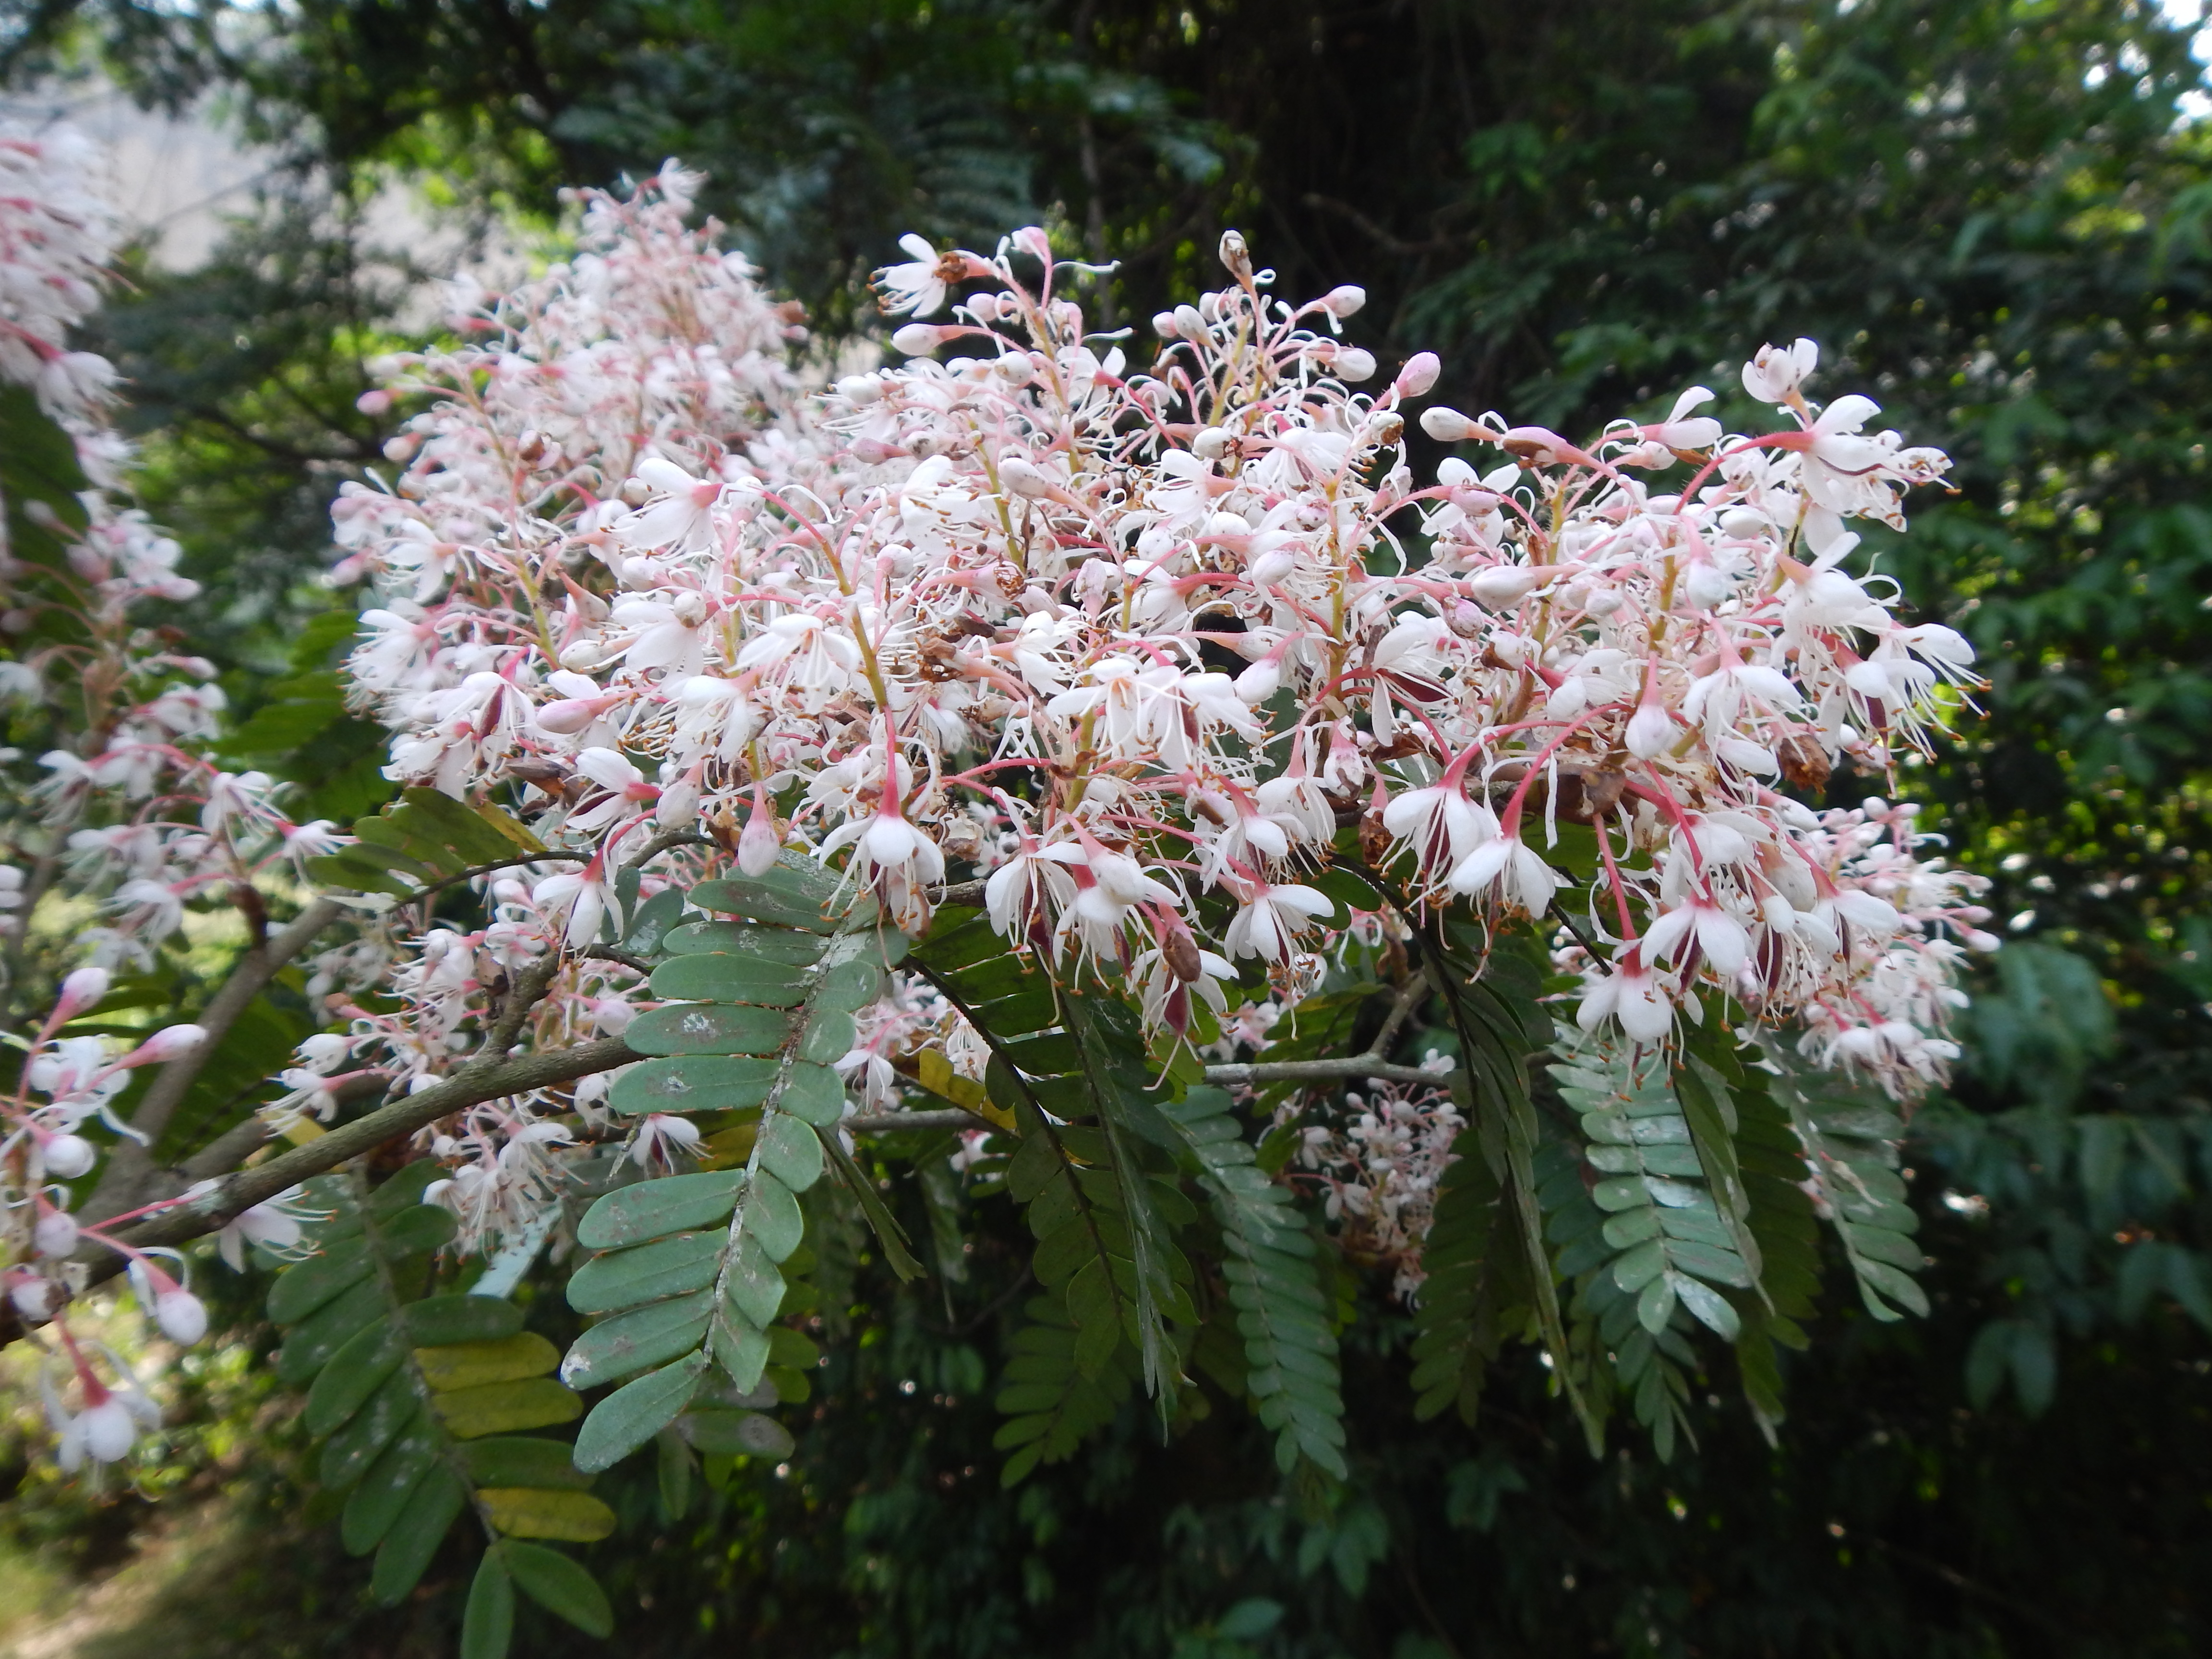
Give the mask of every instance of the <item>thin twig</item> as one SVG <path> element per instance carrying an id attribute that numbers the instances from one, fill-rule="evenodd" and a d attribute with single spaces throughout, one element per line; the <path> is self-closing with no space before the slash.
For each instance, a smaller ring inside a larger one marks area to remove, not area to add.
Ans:
<path id="1" fill-rule="evenodd" d="M 1449 1087 L 1454 1073 L 1387 1062 L 1371 1054 L 1352 1057 L 1294 1061 L 1221 1064 L 1205 1067 L 1205 1081 L 1226 1086 L 1280 1082 L 1309 1082 L 1360 1079 Z"/>
<path id="2" fill-rule="evenodd" d="M 323 897 L 315 901 L 274 937 L 262 936 L 240 956 L 231 974 L 196 1018 L 207 1034 L 199 1046 L 161 1067 L 132 1117 L 132 1127 L 146 1141 L 121 1138 L 112 1152 L 99 1187 L 85 1207 L 85 1219 L 94 1221 L 137 1207 L 153 1196 L 147 1185 L 155 1169 L 153 1150 L 191 1088 L 235 1023 L 279 970 L 306 950 L 343 912 L 343 906 Z"/>
<path id="3" fill-rule="evenodd" d="M 207 1191 L 178 1204 L 118 1235 L 119 1241 L 137 1248 L 179 1243 L 217 1230 L 242 1212 L 355 1157 L 472 1105 L 563 1083 L 625 1065 L 641 1057 L 618 1036 L 553 1052 L 507 1059 L 479 1058 L 442 1083 L 402 1098 L 262 1164 L 219 1178 Z M 123 1270 L 122 1257 L 94 1246 L 88 1253 L 88 1285 L 103 1281 Z"/>
<path id="4" fill-rule="evenodd" d="M 637 855 L 628 861 L 624 868 L 641 868 L 653 859 L 681 846 L 714 846 L 718 844 L 711 837 L 693 830 L 665 830 L 651 841 Z"/>
<path id="5" fill-rule="evenodd" d="M 952 884 L 944 890 L 938 901 L 939 908 L 982 908 L 986 899 L 986 881 L 980 879 Z"/>
<path id="6" fill-rule="evenodd" d="M 998 1129 L 988 1119 L 961 1109 L 951 1109 L 855 1115 L 843 1119 L 836 1127 L 854 1133 L 878 1133 L 909 1131 Z"/>
<path id="7" fill-rule="evenodd" d="M 1370 1047 L 1368 1053 L 1379 1057 L 1386 1054 L 1394 1040 L 1409 1017 L 1430 994 L 1430 988 L 1419 973 L 1414 973 L 1401 987 L 1383 1026 Z"/>

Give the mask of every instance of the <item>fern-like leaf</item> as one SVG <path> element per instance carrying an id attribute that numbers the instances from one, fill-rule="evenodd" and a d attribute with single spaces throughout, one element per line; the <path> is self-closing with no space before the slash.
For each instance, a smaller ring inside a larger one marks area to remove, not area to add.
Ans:
<path id="1" fill-rule="evenodd" d="M 806 1223 L 799 1197 L 822 1176 L 845 1097 L 832 1066 L 854 1042 L 853 1013 L 880 995 L 884 969 L 903 952 L 903 937 L 874 928 L 872 901 L 836 910 L 836 881 L 808 862 L 791 858 L 756 879 L 704 882 L 689 896 L 697 908 L 738 920 L 680 925 L 665 936 L 670 956 L 653 971 L 653 989 L 677 1000 L 639 1018 L 627 1032 L 631 1047 L 653 1057 L 624 1076 L 609 1098 L 616 1110 L 758 1112 L 743 1168 L 714 1170 L 626 1186 L 599 1198 L 578 1226 L 579 1243 L 597 1252 L 568 1281 L 570 1305 L 600 1320 L 573 1344 L 562 1373 L 572 1384 L 622 1383 L 593 1407 L 577 1439 L 578 1467 L 601 1470 L 645 1444 L 682 1417 L 714 1370 L 738 1398 L 751 1396 L 772 1366 L 800 1372 L 811 1364 L 811 1344 L 775 1322 L 787 1291 L 782 1265 L 800 1248 Z"/>
<path id="2" fill-rule="evenodd" d="M 1885 1322 L 1901 1319 L 1900 1308 L 1923 1317 L 1930 1311 L 1927 1295 L 1911 1275 L 1925 1260 L 1914 1237 L 1919 1224 L 1899 1172 L 1905 1124 L 1885 1103 L 1853 1093 L 1832 1079 L 1810 1077 L 1796 1067 L 1771 1038 L 1763 1044 L 1771 1073 L 1767 1087 L 1786 1113 L 1820 1207 L 1832 1225 L 1869 1314 Z"/>
<path id="3" fill-rule="evenodd" d="M 410 1297 L 405 1287 L 426 1280 L 428 1259 L 454 1236 L 451 1212 L 418 1201 L 436 1165 L 416 1164 L 372 1193 L 361 1177 L 328 1177 L 312 1184 L 309 1195 L 328 1215 L 307 1231 L 317 1254 L 282 1272 L 269 1291 L 269 1315 L 287 1334 L 276 1363 L 280 1377 L 306 1388 L 305 1425 L 321 1442 L 320 1474 L 325 1487 L 346 1493 L 340 1535 L 351 1553 L 375 1553 L 371 1591 L 388 1606 L 410 1595 L 455 1520 L 472 1510 L 486 1529 L 495 1554 L 525 1547 L 544 1557 L 556 1553 L 513 1540 L 593 1542 L 612 1532 L 617 1518 L 574 1464 L 568 1442 L 530 1433 L 573 1421 L 582 1411 L 579 1397 L 550 1376 L 560 1355 L 542 1336 L 523 1331 L 521 1311 L 503 1299 L 475 1295 Z M 511 1623 L 484 1618 L 470 1652 L 484 1659 L 501 1659 Z M 565 1581 L 591 1582 L 581 1566 L 558 1556 Z"/>
<path id="4" fill-rule="evenodd" d="M 1162 1109 L 1188 1148 L 1220 1226 L 1228 1258 L 1222 1267 L 1247 1365 L 1245 1382 L 1264 1425 L 1277 1432 L 1277 1462 L 1286 1474 L 1302 1455 L 1341 1480 L 1346 1474 L 1338 1346 L 1314 1267 L 1314 1245 L 1285 1189 L 1267 1180 L 1232 1115 L 1229 1095 L 1216 1088 L 1197 1088 Z"/>

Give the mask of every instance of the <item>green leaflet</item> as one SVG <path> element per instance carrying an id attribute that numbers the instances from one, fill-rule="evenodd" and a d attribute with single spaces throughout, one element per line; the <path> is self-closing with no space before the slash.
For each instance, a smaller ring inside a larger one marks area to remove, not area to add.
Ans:
<path id="1" fill-rule="evenodd" d="M 705 952 L 732 954 L 802 969 L 811 967 L 819 955 L 819 940 L 789 929 L 754 927 L 731 921 L 695 921 L 676 927 L 666 935 L 663 947 L 672 957 Z"/>
<path id="2" fill-rule="evenodd" d="M 604 1639 L 613 1633 L 612 1613 L 605 1594 L 591 1575 L 569 1558 L 541 1546 L 502 1540 L 493 1547 L 519 1588 L 541 1606 L 589 1634 Z"/>
<path id="3" fill-rule="evenodd" d="M 596 1405 L 578 1436 L 575 1455 L 578 1468 L 594 1471 L 609 1468 L 653 1437 L 679 1416 L 693 1397 L 709 1364 L 708 1352 L 695 1345 L 678 1360 L 624 1385 Z"/>
<path id="4" fill-rule="evenodd" d="M 495 1341 L 519 1334 L 524 1323 L 521 1310 L 510 1303 L 489 1296 L 450 1295 L 432 1297 L 406 1305 L 400 1316 L 408 1344 L 418 1347 Z"/>
<path id="5" fill-rule="evenodd" d="M 397 1288 L 391 1265 L 419 1258 L 452 1237 L 453 1217 L 416 1201 L 435 1167 L 417 1164 L 372 1192 L 360 1177 L 323 1177 L 310 1190 L 328 1217 L 308 1230 L 320 1253 L 281 1273 L 268 1297 L 272 1319 L 289 1327 L 278 1370 L 289 1382 L 308 1384 L 306 1424 L 323 1442 L 320 1468 L 325 1486 L 346 1494 L 339 1529 L 349 1552 L 375 1554 L 372 1593 L 389 1604 L 410 1595 L 456 1518 L 472 1505 L 491 1529 L 588 1540 L 613 1529 L 614 1513 L 585 1490 L 565 1443 L 547 1439 L 476 1440 L 475 1437 L 573 1420 L 581 1409 L 577 1396 L 547 1376 L 560 1357 L 544 1338 L 521 1330 L 521 1311 L 492 1297 L 442 1295 L 407 1302 Z M 492 1638 L 512 1626 L 498 1615 L 495 1589 L 482 1612 L 472 1596 L 465 1650 L 496 1657 Z"/>
<path id="6" fill-rule="evenodd" d="M 787 1430 L 773 1418 L 755 1412 L 710 1408 L 691 1412 L 678 1419 L 678 1426 L 687 1442 L 698 1451 L 711 1455 L 788 1457 L 796 1445 Z"/>
<path id="7" fill-rule="evenodd" d="M 669 957 L 653 972 L 657 994 L 710 999 L 672 1004 L 635 1020 L 626 1034 L 634 1048 L 671 1058 L 649 1061 L 617 1085 L 617 1105 L 625 1110 L 761 1109 L 745 1167 L 640 1182 L 603 1195 L 580 1223 L 578 1241 L 598 1253 L 570 1278 L 568 1300 L 580 1312 L 604 1316 L 570 1348 L 562 1374 L 578 1385 L 623 1383 L 595 1405 L 577 1438 L 578 1467 L 602 1470 L 653 1438 L 681 1416 L 714 1366 L 742 1394 L 756 1388 L 771 1361 L 786 1283 L 777 1266 L 799 1249 L 806 1226 L 799 1198 L 825 1171 L 824 1136 L 843 1112 L 843 1087 L 830 1067 L 854 1042 L 852 1013 L 881 994 L 884 969 L 903 951 L 903 939 L 872 929 L 873 902 L 842 905 L 835 877 L 806 860 L 789 857 L 760 878 L 704 883 L 688 896 L 696 908 L 749 918 L 749 924 L 691 923 L 668 933 Z"/>
<path id="8" fill-rule="evenodd" d="M 732 1055 L 687 1054 L 678 1057 L 650 1059 L 624 1071 L 611 1088 L 609 1103 L 615 1111 L 629 1114 L 744 1109 L 760 1105 L 779 1075 L 779 1066 L 771 1059 Z"/>
<path id="9" fill-rule="evenodd" d="M 459 1659 L 505 1659 L 512 1640 L 514 1609 L 514 1581 L 497 1551 L 486 1551 L 472 1584 L 464 1618 Z"/>
<path id="10" fill-rule="evenodd" d="M 618 1188 L 598 1200 L 577 1228 L 577 1243 L 587 1249 L 604 1251 L 659 1237 L 673 1231 L 709 1226 L 725 1218 L 733 1208 L 744 1177 L 738 1171 L 717 1171 L 669 1177 Z"/>
<path id="11" fill-rule="evenodd" d="M 1243 1343 L 1247 1386 L 1263 1424 L 1277 1431 L 1277 1463 L 1287 1474 L 1301 1455 L 1341 1480 L 1346 1477 L 1342 1401 L 1335 1338 L 1313 1267 L 1314 1244 L 1285 1188 L 1267 1181 L 1231 1112 L 1230 1097 L 1219 1089 L 1197 1088 L 1161 1110 L 1176 1127 L 1199 1170 L 1230 1253 L 1223 1270 Z"/>

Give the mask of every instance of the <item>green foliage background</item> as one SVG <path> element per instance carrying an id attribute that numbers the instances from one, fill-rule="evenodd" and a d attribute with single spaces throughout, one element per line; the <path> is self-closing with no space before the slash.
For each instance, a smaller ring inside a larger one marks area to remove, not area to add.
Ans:
<path id="1" fill-rule="evenodd" d="M 782 1470 L 744 1469 L 669 1522 L 649 1471 L 615 1500 L 625 1530 L 588 1553 L 638 1652 L 1431 1656 L 1493 1653 L 2179 1655 L 2212 1648 L 2212 1346 L 2211 904 L 2212 531 L 2203 428 L 2212 407 L 2212 137 L 2182 101 L 2200 79 L 2186 35 L 2136 0 L 1565 0 L 1541 8 L 1475 0 L 307 0 L 283 11 L 51 0 L 0 23 L 12 76 L 99 61 L 153 100 L 217 91 L 294 161 L 207 270 L 139 282 L 100 325 L 132 387 L 147 447 L 146 505 L 182 532 L 249 726 L 240 751 L 300 779 L 334 817 L 374 803 L 374 735 L 342 718 L 325 673 L 346 623 L 317 586 L 325 500 L 384 435 L 353 404 L 415 271 L 368 245 L 363 206 L 388 179 L 417 181 L 462 222 L 553 222 L 556 188 L 684 158 L 714 175 L 707 204 L 830 340 L 865 325 L 856 284 L 903 230 L 973 240 L 1041 218 L 1071 250 L 1123 261 L 1095 305 L 1137 323 L 1208 278 L 1215 228 L 1236 222 L 1294 293 L 1361 280 L 1371 300 L 1353 329 L 1387 358 L 1438 349 L 1449 400 L 1577 430 L 1701 380 L 1734 398 L 1734 365 L 1765 338 L 1820 340 L 1825 390 L 1869 389 L 1899 429 L 1954 453 L 1956 494 L 1919 504 L 1910 540 L 1868 550 L 1922 610 L 1971 634 L 1993 683 L 1959 744 L 1899 785 L 1930 802 L 1963 860 L 1990 875 L 2013 943 L 1978 988 L 1965 1072 L 1915 1126 L 1936 1317 L 1884 1328 L 1832 1306 L 1810 1360 L 1786 1369 L 1789 1419 L 1771 1448 L 1733 1407 L 1734 1376 L 1698 1378 L 1687 1447 L 1663 1463 L 1639 1442 L 1591 1462 L 1533 1361 L 1495 1380 L 1477 1428 L 1413 1420 L 1403 1315 L 1340 1267 L 1349 1480 L 1340 1490 L 1281 1480 L 1265 1431 L 1234 1411 L 1190 1418 L 1170 1445 L 1134 1401 L 1079 1455 L 1002 1492 L 991 1401 L 1019 1314 L 1026 1240 L 1011 1216 L 950 1274 L 902 1290 L 853 1235 L 842 1323 L 798 1449 Z M 458 1559 L 410 1609 L 369 1616 L 339 1590 L 363 1572 L 271 1510 L 261 1596 L 302 1612 L 255 1651 L 420 1652 L 452 1626 L 467 1580 Z M 906 1177 L 885 1194 L 915 1238 L 931 1237 L 928 1194 Z M 169 1619 L 206 1653 L 229 1651 L 205 1607 Z M 549 1620 L 531 1650 L 567 1651 Z M 1838 800 L 1889 785 L 1839 779 Z"/>

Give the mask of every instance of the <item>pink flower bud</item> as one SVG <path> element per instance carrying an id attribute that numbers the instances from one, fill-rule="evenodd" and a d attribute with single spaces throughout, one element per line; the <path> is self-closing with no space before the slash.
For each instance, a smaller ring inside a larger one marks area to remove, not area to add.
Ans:
<path id="1" fill-rule="evenodd" d="M 33 1244 L 41 1255 L 52 1258 L 66 1257 L 76 1249 L 79 1236 L 79 1228 L 73 1217 L 65 1212 L 52 1209 L 39 1218 L 33 1227 Z"/>
<path id="2" fill-rule="evenodd" d="M 565 699 L 547 704 L 536 711 L 535 722 L 545 732 L 557 735 L 573 735 L 582 731 L 599 717 L 600 707 L 596 699 Z"/>
<path id="3" fill-rule="evenodd" d="M 356 407 L 361 412 L 373 416 L 384 415 L 391 409 L 393 400 L 392 392 L 381 388 L 372 388 L 360 395 L 356 401 Z"/>
<path id="4" fill-rule="evenodd" d="M 166 1028 L 148 1039 L 118 1063 L 127 1066 L 166 1062 L 179 1057 L 197 1048 L 204 1042 L 207 1034 L 204 1027 L 191 1024 L 183 1024 Z"/>
<path id="5" fill-rule="evenodd" d="M 1012 495 L 1029 500 L 1043 499 L 1051 494 L 1054 487 L 1051 477 L 1029 462 L 1008 455 L 999 461 L 999 472 L 1001 484 Z"/>
<path id="6" fill-rule="evenodd" d="M 1421 352 L 1410 358 L 1403 366 L 1395 383 L 1395 388 L 1401 397 L 1422 397 L 1431 389 L 1440 374 L 1441 366 L 1439 358 L 1433 353 Z"/>
<path id="7" fill-rule="evenodd" d="M 1551 572 L 1519 566 L 1498 566 L 1483 571 L 1468 580 L 1468 590 L 1478 603 L 1493 611 L 1516 605 L 1546 581 Z"/>
<path id="8" fill-rule="evenodd" d="M 749 877 L 759 877 L 775 863 L 781 842 L 775 830 L 773 810 L 757 799 L 739 840 L 738 856 L 740 869 Z"/>
<path id="9" fill-rule="evenodd" d="M 1053 258 L 1048 234 L 1042 228 L 1032 226 L 1016 230 L 1009 239 L 1014 246 L 1040 260 L 1049 263 Z"/>
<path id="10" fill-rule="evenodd" d="M 698 818 L 702 792 L 697 783 L 686 780 L 679 780 L 663 787 L 655 806 L 654 814 L 656 824 L 664 829 L 681 829 L 691 824 Z"/>
<path id="11" fill-rule="evenodd" d="M 1443 406 L 1435 406 L 1423 412 L 1420 420 L 1422 428 L 1431 439 L 1446 443 L 1464 441 L 1480 435 L 1483 429 L 1474 422 L 1459 411 Z"/>
<path id="12" fill-rule="evenodd" d="M 54 1014 L 56 1023 L 66 1019 L 85 1008 L 97 1004 L 106 995 L 111 981 L 109 970 L 96 967 L 85 967 L 73 971 L 64 979 Z"/>
<path id="13" fill-rule="evenodd" d="M 1340 319 L 1352 316 L 1365 306 L 1367 296 L 1363 287 L 1347 284 L 1334 289 L 1321 301 L 1321 306 L 1332 315 Z"/>
<path id="14" fill-rule="evenodd" d="M 1281 672 L 1279 660 L 1264 659 L 1251 665 L 1237 675 L 1234 683 L 1237 697 L 1247 704 L 1256 706 L 1266 702 L 1276 693 L 1281 684 Z"/>
<path id="15" fill-rule="evenodd" d="M 937 325 L 918 323 L 911 323 L 902 326 L 892 336 L 891 343 L 894 349 L 910 356 L 928 355 L 947 338 L 947 331 Z"/>
<path id="16" fill-rule="evenodd" d="M 1644 760 L 1652 758 L 1667 748 L 1674 736 L 1674 723 L 1664 706 L 1655 701 L 1645 701 L 1639 705 L 1628 724 L 1623 740 L 1631 753 Z"/>
<path id="17" fill-rule="evenodd" d="M 155 1310 L 157 1322 L 167 1337 L 180 1346 L 190 1346 L 200 1341 L 208 1329 L 208 1316 L 204 1305 L 195 1295 L 180 1287 L 173 1287 L 157 1295 Z"/>

